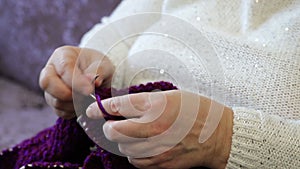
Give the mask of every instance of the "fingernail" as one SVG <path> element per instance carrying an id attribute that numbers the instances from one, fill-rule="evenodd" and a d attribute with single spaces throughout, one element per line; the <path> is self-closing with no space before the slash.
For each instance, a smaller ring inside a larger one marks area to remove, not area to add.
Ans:
<path id="1" fill-rule="evenodd" d="M 101 86 L 102 82 L 103 84 L 103 79 L 102 79 L 99 78 L 95 80 L 94 85 L 97 87 Z"/>
<path id="2" fill-rule="evenodd" d="M 111 110 L 114 112 L 118 112 L 120 109 L 120 100 L 116 98 L 113 98 L 111 101 Z"/>
<path id="3" fill-rule="evenodd" d="M 92 79 L 92 83 L 93 85 L 99 76 L 99 74 L 98 74 L 96 75 L 95 76 L 93 80 Z"/>
<path id="4" fill-rule="evenodd" d="M 89 118 L 93 118 L 97 117 L 97 113 L 94 109 L 92 105 L 91 105 L 86 109 L 86 113 Z"/>

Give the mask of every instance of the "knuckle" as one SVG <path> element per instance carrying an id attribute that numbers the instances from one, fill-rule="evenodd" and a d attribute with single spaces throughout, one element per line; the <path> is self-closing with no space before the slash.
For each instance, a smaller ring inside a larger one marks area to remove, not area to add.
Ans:
<path id="1" fill-rule="evenodd" d="M 63 76 L 67 73 L 69 73 L 69 70 L 73 68 L 74 66 L 72 65 L 74 65 L 73 61 L 69 60 L 68 60 L 65 58 L 61 58 L 58 64 L 60 64 L 57 66 L 61 69 L 58 70 L 60 70 L 59 74 L 61 75 L 59 76 Z"/>
<path id="2" fill-rule="evenodd" d="M 75 64 L 77 56 L 78 56 L 78 51 L 76 51 L 75 47 L 71 46 L 63 46 L 58 48 L 53 52 L 53 53 L 51 57 L 51 63 L 55 64 L 55 67 L 57 67 L 59 72 L 59 74 L 65 73 L 66 68 L 74 67 L 72 66 Z"/>
<path id="3" fill-rule="evenodd" d="M 148 129 L 149 133 L 148 135 L 151 136 L 155 136 L 160 134 L 164 132 L 164 127 L 163 125 L 159 123 L 154 122 L 152 123 L 151 124 Z"/>
<path id="4" fill-rule="evenodd" d="M 150 107 L 149 101 L 147 99 L 143 99 L 140 103 L 141 104 L 134 104 L 134 108 L 138 111 L 143 111 L 141 112 L 148 110 Z"/>
<path id="5" fill-rule="evenodd" d="M 70 62 L 65 59 L 66 58 L 61 58 L 59 62 L 59 67 L 64 68 L 68 68 L 70 66 Z M 64 70 L 64 69 L 63 68 L 63 70 Z"/>
<path id="6" fill-rule="evenodd" d="M 148 94 L 142 93 L 138 93 L 140 94 L 126 95 L 122 96 L 122 105 L 124 108 L 124 110 L 131 111 L 132 114 L 136 115 L 140 115 L 144 112 L 150 109 L 151 105 L 149 102 L 147 95 Z"/>
<path id="7" fill-rule="evenodd" d="M 48 66 L 44 67 L 41 71 L 39 79 L 39 85 L 42 90 L 44 90 L 48 88 L 49 84 L 49 80 L 50 80 L 48 71 L 48 67 L 46 67 Z"/>

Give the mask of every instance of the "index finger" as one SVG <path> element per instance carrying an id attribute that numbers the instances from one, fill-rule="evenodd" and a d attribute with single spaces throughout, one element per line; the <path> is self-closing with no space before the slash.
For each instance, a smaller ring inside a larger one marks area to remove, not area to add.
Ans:
<path id="1" fill-rule="evenodd" d="M 165 110 L 167 102 L 166 92 L 158 92 L 154 93 L 141 93 L 119 97 L 115 103 L 110 102 L 111 108 L 108 108 L 108 113 L 113 113 L 120 114 L 126 117 L 132 117 L 126 120 L 116 121 L 109 121 L 103 126 L 104 132 L 107 138 L 113 141 L 122 142 L 133 141 L 132 138 L 147 138 L 158 134 L 161 132 L 161 128 L 166 128 L 170 123 L 156 123 L 156 120 L 161 117 Z"/>
<path id="2" fill-rule="evenodd" d="M 166 100 L 165 93 L 161 92 L 155 93 L 140 93 L 121 96 L 103 100 L 99 105 L 99 109 L 92 111 L 88 111 L 87 114 L 90 118 L 98 119 L 104 116 L 123 116 L 134 121 L 141 123 L 147 123 L 155 120 L 164 111 L 166 104 Z M 91 106 L 92 110 L 95 106 Z M 100 102 L 100 99 L 97 101 Z M 104 112 L 100 111 L 103 110 Z"/>
<path id="3" fill-rule="evenodd" d="M 153 127 L 151 124 L 147 123 L 140 123 L 134 122 L 130 120 L 122 120 L 120 121 L 107 121 L 103 126 L 103 130 L 105 135 L 108 140 L 121 143 L 124 142 L 134 142 L 141 141 L 141 139 L 145 140 L 150 137 L 154 135 L 152 132 Z"/>
<path id="4" fill-rule="evenodd" d="M 51 65 L 46 65 L 42 70 L 40 74 L 40 76 L 39 83 L 41 88 L 54 97 L 64 101 L 68 101 L 72 100 L 72 92 L 70 88 L 59 78 L 56 72 L 54 67 Z"/>

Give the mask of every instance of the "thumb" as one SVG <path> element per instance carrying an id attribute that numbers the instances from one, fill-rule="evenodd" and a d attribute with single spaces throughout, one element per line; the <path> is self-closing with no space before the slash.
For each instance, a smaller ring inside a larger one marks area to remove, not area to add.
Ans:
<path id="1" fill-rule="evenodd" d="M 93 79 L 94 81 L 94 86 L 98 87 L 102 85 L 107 85 L 103 83 L 105 83 L 110 82 L 114 71 L 114 68 L 112 64 L 108 58 L 104 57 L 100 59 L 95 61 L 92 63 L 84 70 L 84 74 L 88 77 Z M 95 79 L 96 75 L 98 77 Z M 107 87 L 109 87 L 108 85 Z"/>
<path id="2" fill-rule="evenodd" d="M 85 95 L 88 95 L 93 92 L 94 88 L 94 83 L 93 85 L 94 77 L 90 74 L 85 74 L 76 66 L 74 69 L 72 82 L 72 86 L 74 90 L 81 93 Z"/>
<path id="3" fill-rule="evenodd" d="M 77 70 L 75 68 L 75 73 L 78 74 L 74 76 L 75 81 L 73 83 L 74 87 L 78 90 L 83 92 L 83 94 L 89 94 L 94 91 L 95 86 L 98 87 L 104 83 L 109 82 L 110 82 L 112 75 L 114 71 L 114 67 L 111 62 L 106 56 L 99 52 L 95 50 L 86 48 L 81 48 L 81 49 L 78 55 L 78 62 Z M 95 80 L 96 75 L 98 78 Z"/>

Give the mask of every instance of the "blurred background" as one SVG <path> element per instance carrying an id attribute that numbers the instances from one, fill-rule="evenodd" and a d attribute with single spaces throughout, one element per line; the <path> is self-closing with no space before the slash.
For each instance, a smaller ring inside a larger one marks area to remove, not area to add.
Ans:
<path id="1" fill-rule="evenodd" d="M 58 47 L 64 45 L 78 45 L 83 34 L 89 30 L 93 25 L 99 22 L 103 16 L 108 16 L 121 0 L 28 0 L 24 1 L 16 0 L 0 0 L 0 150 L 10 147 L 29 137 L 33 136 L 39 131 L 54 124 L 57 117 L 53 111 L 46 104 L 43 97 L 43 93 L 38 86 L 39 73 L 53 51 Z"/>

